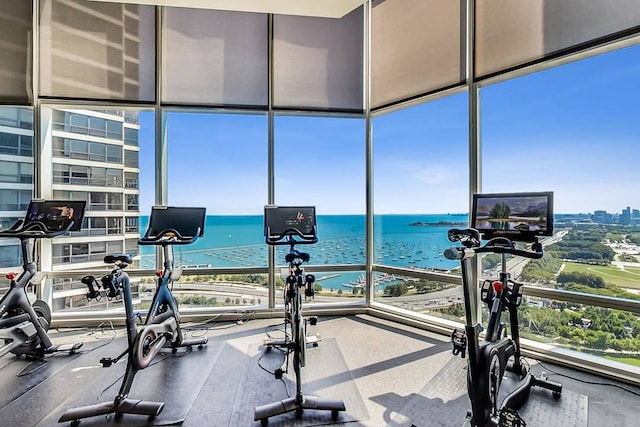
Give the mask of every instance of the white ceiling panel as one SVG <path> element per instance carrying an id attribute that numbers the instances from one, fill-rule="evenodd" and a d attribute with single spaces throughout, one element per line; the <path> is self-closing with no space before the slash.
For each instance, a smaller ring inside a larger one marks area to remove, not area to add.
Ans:
<path id="1" fill-rule="evenodd" d="M 210 9 L 233 11 L 266 13 L 335 18 L 340 18 L 363 4 L 365 0 L 89 0 L 95 1 L 138 4 L 143 5 L 153 5 Z"/>

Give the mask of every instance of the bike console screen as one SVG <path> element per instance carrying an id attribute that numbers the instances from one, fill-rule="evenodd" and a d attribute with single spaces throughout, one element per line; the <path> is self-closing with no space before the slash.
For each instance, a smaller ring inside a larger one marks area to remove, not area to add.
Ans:
<path id="1" fill-rule="evenodd" d="M 29 205 L 24 223 L 25 225 L 37 221 L 41 223 L 48 229 L 52 231 L 58 231 L 66 229 L 71 221 L 74 223 L 68 231 L 79 231 L 82 224 L 86 202 L 84 201 L 58 200 L 32 200 Z"/>
<path id="2" fill-rule="evenodd" d="M 519 241 L 528 242 L 535 241 L 537 236 L 551 236 L 553 232 L 553 192 L 527 192 L 520 193 L 474 194 L 470 225 L 481 233 L 484 239 L 491 239 L 499 236 L 508 238 L 513 241 Z"/>
<path id="3" fill-rule="evenodd" d="M 204 236 L 204 231 L 206 212 L 206 208 L 202 207 L 181 207 L 153 206 L 151 214 L 146 237 L 155 238 L 165 231 L 173 230 L 180 234 L 183 238 L 193 238 L 199 228 L 198 238 Z"/>
<path id="4" fill-rule="evenodd" d="M 315 207 L 311 206 L 297 207 L 285 206 L 265 206 L 264 216 L 265 236 L 270 239 L 276 239 L 281 238 L 286 235 L 297 235 L 303 238 L 316 238 L 316 222 Z"/>

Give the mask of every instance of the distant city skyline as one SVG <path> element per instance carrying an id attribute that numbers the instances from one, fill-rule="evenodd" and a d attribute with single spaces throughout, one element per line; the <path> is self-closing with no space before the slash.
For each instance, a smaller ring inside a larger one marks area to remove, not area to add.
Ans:
<path id="1" fill-rule="evenodd" d="M 597 210 L 620 212 L 640 199 L 640 170 L 636 164 L 640 154 L 640 87 L 636 82 L 640 71 L 640 44 L 625 48 L 484 87 L 480 91 L 482 182 L 482 192 L 554 191 L 554 213 L 592 214 Z M 461 93 L 373 118 L 373 196 L 375 213 L 468 213 L 468 165 L 467 93 Z M 206 205 L 208 214 L 234 215 L 260 214 L 267 199 L 267 120 L 265 114 L 169 114 L 168 134 L 169 156 L 169 204 Z M 276 202 L 282 204 L 315 204 L 320 214 L 363 214 L 365 210 L 365 167 L 364 120 L 355 118 L 319 118 L 277 116 L 275 132 L 276 149 L 275 188 Z M 141 213 L 149 211 L 154 199 L 153 122 L 153 113 L 140 113 Z"/>

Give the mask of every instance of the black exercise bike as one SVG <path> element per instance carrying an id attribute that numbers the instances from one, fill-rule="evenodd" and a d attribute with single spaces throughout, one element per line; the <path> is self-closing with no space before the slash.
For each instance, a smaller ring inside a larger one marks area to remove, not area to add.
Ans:
<path id="1" fill-rule="evenodd" d="M 255 408 L 254 421 L 260 420 L 262 425 L 267 425 L 270 417 L 294 411 L 299 419 L 305 409 L 324 410 L 331 411 L 333 421 L 338 419 L 340 411 L 346 411 L 343 400 L 323 399 L 313 396 L 305 396 L 302 391 L 301 368 L 305 366 L 307 339 L 306 330 L 307 322 L 314 326 L 318 320 L 314 317 L 305 320 L 302 314 L 303 292 L 306 299 L 314 296 L 313 284 L 316 280 L 312 274 L 305 274 L 302 264 L 310 260 L 309 254 L 295 250 L 295 244 L 312 244 L 317 243 L 315 212 L 315 207 L 286 207 L 266 206 L 265 211 L 265 236 L 267 245 L 289 245 L 290 249 L 284 258 L 289 266 L 289 273 L 286 279 L 284 292 L 285 312 L 285 338 L 281 340 L 265 339 L 266 352 L 273 348 L 285 349 L 286 357 L 282 367 L 275 371 L 275 378 L 280 380 L 287 371 L 289 363 L 289 355 L 293 353 L 293 365 L 296 381 L 296 394 L 292 397 Z"/>
<path id="2" fill-rule="evenodd" d="M 63 235 L 70 231 L 79 231 L 82 221 L 86 202 L 81 201 L 31 200 L 25 219 L 17 222 L 8 230 L 0 231 L 0 238 L 16 238 L 20 240 L 23 265 L 23 271 L 18 277 L 16 273 L 8 273 L 4 276 L 11 281 L 9 289 L 0 301 L 0 339 L 3 343 L 0 349 L 0 357 L 10 352 L 19 356 L 24 355 L 30 359 L 42 359 L 44 355 L 56 352 L 65 352 L 74 353 L 84 344 L 80 343 L 54 346 L 47 334 L 51 320 L 51 312 L 47 303 L 36 299 L 32 305 L 27 296 L 27 288 L 34 285 L 33 281 L 37 273 L 37 264 L 34 259 L 36 239 L 51 238 Z M 19 374 L 29 373 L 25 371 Z"/>
<path id="3" fill-rule="evenodd" d="M 138 242 L 142 245 L 157 245 L 162 247 L 164 263 L 164 269 L 158 273 L 156 290 L 142 329 L 138 332 L 136 324 L 138 316 L 133 307 L 129 278 L 124 270 L 133 261 L 129 255 L 113 255 L 105 257 L 104 262 L 110 264 L 115 263 L 115 270 L 101 278 L 102 287 L 108 298 L 122 298 L 125 306 L 128 348 L 116 358 L 104 358 L 99 361 L 105 367 L 110 367 L 126 355 L 128 357 L 126 370 L 120 389 L 113 402 L 106 402 L 72 409 L 65 412 L 58 422 L 72 421 L 76 423 L 79 419 L 114 413 L 117 418 L 125 414 L 146 415 L 151 419 L 160 414 L 165 403 L 130 399 L 128 395 L 137 372 L 147 367 L 162 348 L 169 348 L 175 353 L 180 346 L 190 349 L 193 345 L 200 348 L 208 342 L 207 337 L 185 339 L 179 323 L 180 319 L 177 302 L 170 289 L 173 282 L 179 278 L 181 270 L 173 268 L 173 245 L 184 245 L 193 243 L 203 235 L 205 215 L 205 208 L 165 207 L 153 207 L 147 232 Z M 95 298 L 101 295 L 98 282 L 93 276 L 87 276 L 82 280 L 89 288 L 87 298 Z"/>
<path id="4" fill-rule="evenodd" d="M 446 250 L 444 255 L 448 259 L 461 261 L 466 322 L 464 331 L 456 330 L 452 333 L 453 354 L 464 357 L 468 351 L 468 393 L 471 403 L 471 410 L 467 415 L 467 424 L 476 427 L 517 427 L 526 425 L 516 410 L 527 400 L 532 386 L 538 386 L 551 390 L 556 398 L 560 397 L 562 385 L 533 376 L 521 355 L 517 309 L 522 299 L 522 285 L 512 280 L 507 270 L 507 254 L 539 260 L 543 255 L 542 245 L 536 240 L 530 250 L 516 248 L 513 241 L 505 237 L 494 237 L 481 246 L 480 233 L 474 229 L 453 229 L 448 232 L 449 241 L 461 243 L 462 247 L 453 247 Z M 500 254 L 502 259 L 501 271 L 498 280 L 485 280 L 480 287 L 480 299 L 487 304 L 489 311 L 489 318 L 484 340 L 480 339 L 481 326 L 476 320 L 475 305 L 472 300 L 474 282 L 471 277 L 472 265 L 478 253 L 493 253 Z M 500 387 L 506 373 L 518 384 L 507 396 L 499 403 Z M 506 310 L 509 314 L 509 337 L 505 326 L 501 321 L 501 316 Z"/>

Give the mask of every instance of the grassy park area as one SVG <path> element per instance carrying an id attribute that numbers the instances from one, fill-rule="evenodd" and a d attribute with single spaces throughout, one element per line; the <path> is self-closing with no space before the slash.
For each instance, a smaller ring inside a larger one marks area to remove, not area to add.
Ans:
<path id="1" fill-rule="evenodd" d="M 614 265 L 604 266 L 569 262 L 565 262 L 564 272 L 580 272 L 600 275 L 607 283 L 623 288 L 640 290 L 640 265 L 637 267 L 631 267 L 625 266 L 623 270 Z"/>

